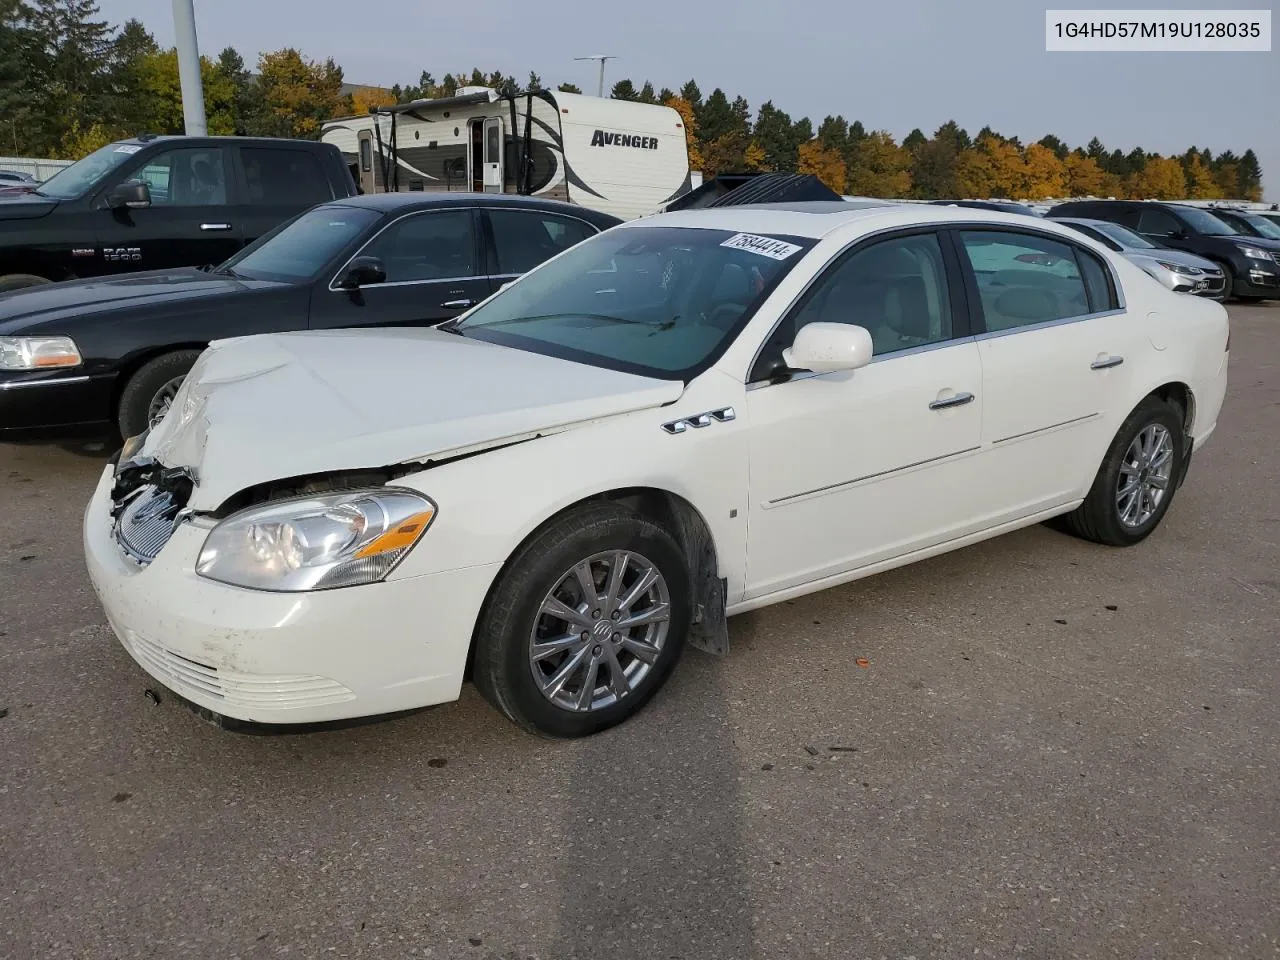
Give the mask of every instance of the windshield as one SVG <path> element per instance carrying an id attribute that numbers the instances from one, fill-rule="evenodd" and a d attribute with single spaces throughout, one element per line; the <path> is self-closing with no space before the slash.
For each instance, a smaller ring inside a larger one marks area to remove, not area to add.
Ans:
<path id="1" fill-rule="evenodd" d="M 1245 213 L 1237 214 L 1237 216 L 1248 224 L 1260 235 L 1267 238 L 1280 240 L 1280 226 L 1260 215 Z"/>
<path id="2" fill-rule="evenodd" d="M 313 278 L 341 251 L 381 217 L 379 213 L 359 207 L 331 205 L 313 208 L 282 224 L 220 265 L 216 270 L 247 278 L 291 282 L 305 281 Z"/>
<path id="3" fill-rule="evenodd" d="M 1186 207 L 1178 210 L 1177 214 L 1184 222 L 1188 224 L 1199 234 L 1213 236 L 1222 236 L 1237 235 L 1238 231 L 1217 217 L 1201 209 L 1193 207 Z"/>
<path id="4" fill-rule="evenodd" d="M 1144 249 L 1160 249 L 1157 245 L 1139 234 L 1121 225 L 1108 222 L 1098 222 L 1090 225 L 1096 230 L 1104 234 L 1119 243 L 1122 247 Z"/>
<path id="5" fill-rule="evenodd" d="M 59 199 L 70 199 L 80 197 L 91 189 L 108 173 L 127 162 L 141 147 L 135 144 L 113 143 L 105 146 L 64 168 L 42 183 L 36 191 L 38 195 Z"/>
<path id="6" fill-rule="evenodd" d="M 813 239 L 784 235 L 758 235 L 703 228 L 638 226 L 614 228 L 583 242 L 531 272 L 464 318 L 452 330 L 464 335 L 566 359 L 664 379 L 688 379 L 709 367 L 732 341 L 762 301 L 813 245 Z"/>

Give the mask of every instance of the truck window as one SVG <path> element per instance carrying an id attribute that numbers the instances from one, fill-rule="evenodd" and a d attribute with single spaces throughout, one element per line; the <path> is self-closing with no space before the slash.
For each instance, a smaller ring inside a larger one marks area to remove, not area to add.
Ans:
<path id="1" fill-rule="evenodd" d="M 491 208 L 487 212 L 492 228 L 497 262 L 496 275 L 514 275 L 526 272 L 549 258 L 595 234 L 596 230 L 581 220 L 545 212 Z"/>
<path id="2" fill-rule="evenodd" d="M 275 148 L 241 147 L 241 155 L 245 172 L 249 203 L 257 205 L 281 205 L 308 206 L 333 199 L 333 194 L 318 157 L 309 151 Z"/>
<path id="3" fill-rule="evenodd" d="M 126 177 L 126 181 L 142 181 L 148 185 L 153 206 L 200 206 L 223 205 L 228 204 L 225 151 L 219 148 L 189 148 L 164 151 L 150 158 L 143 166 Z"/>

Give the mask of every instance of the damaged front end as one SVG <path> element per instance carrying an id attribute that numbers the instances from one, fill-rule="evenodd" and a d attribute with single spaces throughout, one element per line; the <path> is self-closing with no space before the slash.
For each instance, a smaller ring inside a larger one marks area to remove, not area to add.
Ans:
<path id="1" fill-rule="evenodd" d="M 154 458 L 139 455 L 147 435 L 143 434 L 128 440 L 115 460 L 109 512 L 114 538 L 122 550 L 137 563 L 144 566 L 152 562 L 180 524 L 192 512 L 187 506 L 197 481 L 191 469 L 167 467 Z"/>

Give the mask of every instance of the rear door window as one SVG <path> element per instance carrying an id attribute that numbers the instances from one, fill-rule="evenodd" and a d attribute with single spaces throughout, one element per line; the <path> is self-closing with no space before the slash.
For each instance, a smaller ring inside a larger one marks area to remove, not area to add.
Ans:
<path id="1" fill-rule="evenodd" d="M 1089 293 L 1072 245 L 1037 235 L 987 230 L 958 232 L 962 247 L 971 264 L 976 278 L 987 331 L 1000 331 L 1051 321 L 1088 315 L 1091 311 Z"/>
<path id="2" fill-rule="evenodd" d="M 368 244 L 360 253 L 381 259 L 385 267 L 387 283 L 432 281 L 469 278 L 477 276 L 472 209 L 464 208 L 411 214 L 394 222 Z"/>
<path id="3" fill-rule="evenodd" d="M 485 211 L 492 233 L 496 261 L 495 276 L 515 276 L 523 273 L 598 232 L 594 227 L 579 219 L 542 211 L 490 208 Z"/>
<path id="4" fill-rule="evenodd" d="M 270 206 L 282 205 L 307 206 L 333 199 L 333 193 L 318 157 L 309 151 L 261 147 L 241 147 L 241 156 L 245 177 L 248 202 L 253 205 Z"/>

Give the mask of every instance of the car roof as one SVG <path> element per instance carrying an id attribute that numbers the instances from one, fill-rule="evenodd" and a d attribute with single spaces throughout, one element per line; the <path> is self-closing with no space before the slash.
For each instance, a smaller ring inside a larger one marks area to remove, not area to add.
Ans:
<path id="1" fill-rule="evenodd" d="M 1005 225 L 1053 231 L 1052 221 L 1041 217 L 979 208 L 935 205 L 920 203 L 866 200 L 862 201 L 813 201 L 734 205 L 667 212 L 626 222 L 621 228 L 652 226 L 700 227 L 733 231 L 797 236 L 816 240 L 849 225 L 864 222 L 883 228 L 898 226 L 956 223 Z"/>
<path id="2" fill-rule="evenodd" d="M 364 194 L 333 200 L 330 205 L 356 206 L 381 212 L 403 211 L 477 205 L 534 209 L 560 213 L 598 222 L 622 222 L 619 218 L 584 206 L 551 199 L 518 195 L 475 192 L 412 191 Z"/>

